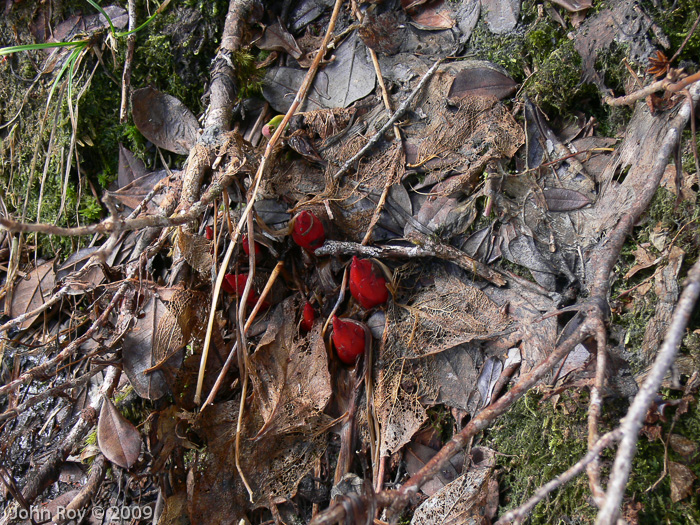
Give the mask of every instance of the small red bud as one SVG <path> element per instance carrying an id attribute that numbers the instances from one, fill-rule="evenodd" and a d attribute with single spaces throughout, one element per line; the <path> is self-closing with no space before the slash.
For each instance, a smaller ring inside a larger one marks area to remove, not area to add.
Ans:
<path id="1" fill-rule="evenodd" d="M 205 235 L 206 239 L 210 241 L 213 240 L 214 236 L 214 232 L 212 227 L 210 226 L 206 226 L 205 229 Z"/>
<path id="2" fill-rule="evenodd" d="M 235 294 L 239 296 L 243 294 L 248 277 L 248 274 L 225 274 L 221 289 L 230 294 Z M 254 287 L 250 291 L 247 299 L 247 303 L 251 308 L 256 304 L 259 298 L 259 295 Z M 265 308 L 269 306 L 268 302 L 264 301 L 261 306 Z"/>
<path id="3" fill-rule="evenodd" d="M 308 332 L 312 329 L 314 321 L 316 317 L 316 312 L 310 302 L 306 302 L 303 308 L 302 317 L 300 325 L 301 329 Z"/>
<path id="4" fill-rule="evenodd" d="M 332 340 L 338 356 L 341 361 L 346 364 L 354 364 L 359 356 L 363 354 L 365 350 L 365 336 L 366 332 L 363 324 L 355 320 L 333 316 L 332 322 L 333 328 Z"/>
<path id="5" fill-rule="evenodd" d="M 350 273 L 350 291 L 352 295 L 360 304 L 364 309 L 369 309 L 386 302 L 388 298 L 388 290 L 386 286 L 386 280 L 374 266 L 371 260 L 367 259 L 360 259 L 354 256 L 351 264 Z"/>
<path id="6" fill-rule="evenodd" d="M 295 217 L 292 235 L 294 242 L 306 250 L 312 252 L 324 244 L 325 240 L 325 231 L 322 223 L 311 211 L 304 210 Z"/>
<path id="7" fill-rule="evenodd" d="M 244 253 L 248 256 L 250 255 L 249 242 L 247 234 L 243 234 L 241 240 Z M 256 258 L 260 257 L 262 252 L 260 246 L 259 242 L 254 241 L 255 250 L 255 254 Z"/>

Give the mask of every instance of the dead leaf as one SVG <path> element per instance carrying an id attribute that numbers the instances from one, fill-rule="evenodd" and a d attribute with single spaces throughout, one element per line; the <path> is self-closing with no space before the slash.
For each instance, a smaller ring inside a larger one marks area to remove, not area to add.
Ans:
<path id="1" fill-rule="evenodd" d="M 440 353 L 434 354 L 418 361 L 415 366 L 421 371 L 422 380 L 420 384 L 425 393 L 424 403 L 435 404 L 441 404 L 462 410 L 473 415 L 480 406 L 481 397 L 476 387 L 479 367 L 483 361 L 482 353 L 478 345 L 473 343 L 466 343 Z M 433 395 L 437 389 L 437 396 Z"/>
<path id="2" fill-rule="evenodd" d="M 101 409 L 97 429 L 97 440 L 100 450 L 109 461 L 123 468 L 128 469 L 137 461 L 141 450 L 142 443 L 140 434 L 133 424 L 123 417 L 109 398 L 105 398 Z"/>
<path id="3" fill-rule="evenodd" d="M 487 359 L 482 367 L 481 372 L 477 381 L 477 385 L 481 398 L 480 406 L 488 406 L 491 400 L 491 397 L 495 384 L 498 380 L 503 369 L 503 365 L 498 358 L 492 356 Z"/>
<path id="4" fill-rule="evenodd" d="M 117 190 L 108 192 L 109 196 L 131 210 L 135 209 L 153 189 L 156 184 L 162 179 L 169 175 L 165 169 L 143 175 Z M 156 196 L 147 206 L 147 210 L 154 212 L 154 205 L 160 201 L 160 197 Z M 175 175 L 181 173 L 177 170 L 172 172 Z"/>
<path id="5" fill-rule="evenodd" d="M 303 53 L 292 36 L 287 30 L 279 19 L 272 25 L 266 27 L 262 37 L 254 43 L 260 49 L 274 51 L 284 51 L 294 58 L 299 59 Z"/>
<path id="6" fill-rule="evenodd" d="M 669 440 L 670 445 L 673 451 L 687 459 L 691 458 L 698 452 L 698 444 L 695 442 L 685 437 L 678 434 L 671 434 Z"/>
<path id="7" fill-rule="evenodd" d="M 146 174 L 146 168 L 144 162 L 138 158 L 129 150 L 120 143 L 119 148 L 118 180 L 117 178 L 118 187 L 113 189 L 118 189 L 123 187 Z"/>
<path id="8" fill-rule="evenodd" d="M 455 480 L 461 473 L 465 455 L 461 452 L 455 456 L 438 472 L 436 476 L 425 484 L 421 486 L 421 491 L 427 495 L 432 496 L 448 484 Z M 437 450 L 415 440 L 407 445 L 403 456 L 406 466 L 406 471 L 409 476 L 413 476 L 417 472 L 437 453 Z"/>
<path id="9" fill-rule="evenodd" d="M 629 271 L 624 275 L 623 279 L 628 280 L 638 272 L 654 265 L 659 262 L 659 258 L 655 257 L 642 245 L 638 245 L 634 252 L 635 259 L 635 263 Z"/>
<path id="10" fill-rule="evenodd" d="M 286 434 L 302 430 L 310 431 L 319 426 L 327 419 L 322 413 L 332 394 L 326 349 L 321 333 L 322 324 L 318 322 L 305 338 L 298 339 L 297 323 L 291 322 L 301 310 L 299 301 L 291 296 L 275 309 L 266 332 L 251 359 L 251 380 L 264 423 L 255 439 L 267 434 Z"/>
<path id="11" fill-rule="evenodd" d="M 564 212 L 579 209 L 592 203 L 588 197 L 577 191 L 564 188 L 552 188 L 550 189 L 544 189 L 543 192 L 549 211 L 556 212 Z"/>
<path id="12" fill-rule="evenodd" d="M 467 523 L 482 523 L 485 509 L 489 500 L 489 484 L 495 465 L 495 454 L 493 450 L 483 447 L 476 447 L 471 450 L 473 464 L 467 472 L 446 486 L 423 503 L 417 508 L 411 521 L 411 525 L 432 525 L 436 523 L 447 525 L 455 525 Z"/>
<path id="13" fill-rule="evenodd" d="M 156 146 L 181 155 L 187 155 L 196 142 L 199 125 L 197 119 L 187 107 L 175 97 L 161 92 L 150 87 L 135 90 L 132 94 L 133 117 L 134 123 L 141 133 Z"/>
<path id="14" fill-rule="evenodd" d="M 145 399 L 156 400 L 168 393 L 182 362 L 184 353 L 183 344 L 184 339 L 175 319 L 161 298 L 148 292 L 150 296 L 143 308 L 143 315 L 138 318 L 134 327 L 125 334 L 122 349 L 124 371 L 137 394 Z M 151 370 L 157 364 L 159 369 Z"/>
<path id="15" fill-rule="evenodd" d="M 692 485 L 697 478 L 690 468 L 680 463 L 669 461 L 669 475 L 671 483 L 671 498 L 674 503 L 680 501 L 693 494 L 693 490 Z"/>
<path id="16" fill-rule="evenodd" d="M 483 17 L 490 31 L 495 34 L 503 34 L 512 31 L 517 24 L 520 12 L 520 0 L 482 0 L 482 4 L 481 8 L 484 15 Z"/>
<path id="17" fill-rule="evenodd" d="M 441 30 L 450 29 L 455 26 L 456 22 L 450 5 L 443 0 L 436 0 L 431 2 L 420 2 L 420 8 L 417 2 L 413 2 L 410 6 L 405 8 L 411 18 L 411 23 L 417 28 L 423 30 Z"/>
<path id="18" fill-rule="evenodd" d="M 18 281 L 13 290 L 10 312 L 10 317 L 14 318 L 25 313 L 40 307 L 51 294 L 55 285 L 56 275 L 54 268 L 54 261 L 50 261 L 39 265 L 37 268 L 28 273 L 27 277 Z M 20 324 L 21 329 L 27 329 L 37 318 L 39 314 L 27 319 Z"/>
<path id="19" fill-rule="evenodd" d="M 300 111 L 305 111 L 328 108 L 345 107 L 366 96 L 374 90 L 376 79 L 374 69 L 366 55 L 365 49 L 355 32 L 339 46 L 335 54 L 335 60 L 318 73 L 306 101 Z M 288 110 L 306 74 L 303 70 L 286 67 L 278 67 L 270 70 L 266 76 L 263 92 L 265 98 L 277 112 L 284 113 Z"/>
<path id="20" fill-rule="evenodd" d="M 212 249 L 213 251 L 213 242 L 200 235 L 189 233 L 182 228 L 178 228 L 177 242 L 183 256 L 189 265 L 202 275 L 210 277 L 213 263 Z"/>
<path id="21" fill-rule="evenodd" d="M 453 102 L 459 99 L 470 95 L 475 96 L 493 96 L 499 99 L 504 99 L 514 94 L 517 90 L 517 83 L 501 68 L 489 62 L 483 61 L 471 61 L 471 67 L 463 69 L 456 74 L 448 93 L 448 99 Z"/>

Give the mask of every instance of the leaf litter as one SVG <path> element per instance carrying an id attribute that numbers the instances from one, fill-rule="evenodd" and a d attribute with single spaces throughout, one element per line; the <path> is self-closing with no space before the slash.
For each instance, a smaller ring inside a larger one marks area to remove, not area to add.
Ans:
<path id="1" fill-rule="evenodd" d="M 312 34 L 329 21 L 326 2 L 299 2 L 287 20 L 269 9 L 261 36 L 250 45 L 271 52 L 262 92 L 268 108 L 242 118 L 237 130 L 211 147 L 195 115 L 176 98 L 150 87 L 132 91 L 133 124 L 153 146 L 191 158 L 185 165 L 153 171 L 120 144 L 118 180 L 105 201 L 114 221 L 172 215 L 184 209 L 178 193 L 192 191 L 191 173 L 200 162 L 211 189 L 226 183 L 213 199 L 189 200 L 202 208 L 195 222 L 125 231 L 106 259 L 99 249 L 89 249 L 56 273 L 53 261 L 23 267 L 26 273 L 6 287 L 6 310 L 12 318 L 40 309 L 17 325 L 23 345 L 56 344 L 69 332 L 87 366 L 118 362 L 150 422 L 138 429 L 122 415 L 123 406 L 106 397 L 96 418 L 98 448 L 108 461 L 137 476 L 144 473 L 163 503 L 161 523 L 307 520 L 334 494 L 348 521 L 373 512 L 373 491 L 383 491 L 389 472 L 421 477 L 448 439 L 429 425 L 435 410 L 452 411 L 440 423 L 456 434 L 500 400 L 511 384 L 537 368 L 572 328 L 552 314 L 577 305 L 577 297 L 596 286 L 594 257 L 603 240 L 641 196 L 674 115 L 653 113 L 639 103 L 620 142 L 590 134 L 582 124 L 568 139 L 533 101 L 518 95 L 518 84 L 500 65 L 468 59 L 443 63 L 408 107 L 400 123 L 338 178 L 337 170 L 362 149 L 388 119 L 376 73 L 389 82 L 395 107 L 408 96 L 431 65 L 421 56 L 443 57 L 462 51 L 480 17 L 492 35 L 512 33 L 522 19 L 520 2 L 404 2 L 395 8 L 371 6 L 355 18 L 342 14 L 340 35 L 316 76 L 305 102 L 270 152 L 267 172 L 255 191 L 252 177 L 264 148 L 245 145 L 236 133 L 258 135 L 264 121 L 289 109 L 306 78 L 319 39 Z M 459 523 L 497 516 L 499 486 L 495 474 L 497 452 L 481 443 L 451 458 L 433 481 L 426 480 L 410 523 Z M 662 342 L 680 294 L 679 279 L 688 254 L 659 230 L 634 251 L 635 262 L 621 279 L 632 281 L 655 267 L 651 288 L 658 299 L 642 338 L 642 363 L 650 364 Z M 365 309 L 343 285 L 351 252 L 338 250 L 322 257 L 292 243 L 290 219 L 300 211 L 311 212 L 323 226 L 325 240 L 353 242 L 349 249 L 391 247 L 392 257 L 374 256 L 390 291 L 387 304 Z M 595 62 L 596 53 L 616 41 L 628 43 L 633 64 L 650 55 L 649 22 L 632 3 L 624 1 L 587 18 L 573 36 L 586 79 L 605 87 Z M 555 398 L 568 389 L 592 387 L 594 352 L 588 343 L 580 344 L 539 383 L 539 390 Z M 330 318 L 335 314 L 368 323 L 366 348 L 354 365 L 340 362 L 331 337 Z M 250 232 L 263 248 L 252 260 L 230 241 L 247 199 L 256 198 Z M 684 462 L 668 461 L 671 500 L 689 499 L 696 476 Z M 210 313 L 216 275 L 239 276 L 248 273 L 256 295 L 240 302 L 244 286 L 229 286 Z M 72 312 L 65 299 L 41 308 L 67 282 L 86 292 L 87 309 Z M 74 406 L 56 427 L 63 433 L 95 396 L 84 391 L 83 407 Z M 194 392 L 197 372 L 206 364 L 204 392 L 213 396 L 203 409 Z M 277 260 L 283 269 L 269 296 L 256 303 Z M 583 20 L 590 3 L 556 2 Z M 677 198 L 696 199 L 691 183 L 676 183 Z M 413 255 L 416 245 L 432 251 L 430 260 Z M 148 434 L 151 456 L 142 456 L 142 434 Z M 309 321 L 302 315 L 306 304 L 321 315 Z M 608 350 L 617 359 L 625 360 L 624 345 Z M 13 378 L 36 361 L 18 361 Z M 253 306 L 257 317 L 244 323 Z M 18 434 L 3 430 L 14 444 Z M 88 319 L 95 329 L 79 328 Z M 41 394 L 31 385 L 26 395 Z"/>

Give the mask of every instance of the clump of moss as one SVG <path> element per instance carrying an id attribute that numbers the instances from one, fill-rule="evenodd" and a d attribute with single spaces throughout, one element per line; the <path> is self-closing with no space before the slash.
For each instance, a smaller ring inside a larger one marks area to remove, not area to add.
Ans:
<path id="1" fill-rule="evenodd" d="M 501 469 L 500 484 L 502 489 L 501 514 L 519 505 L 531 496 L 536 489 L 567 469 L 586 454 L 586 410 L 587 396 L 564 393 L 555 407 L 551 401 L 540 402 L 541 396 L 529 392 L 511 408 L 487 433 L 486 440 L 498 452 L 497 465 Z M 596 509 L 589 503 L 590 493 L 586 479 L 579 477 L 536 506 L 530 516 L 530 522 L 546 524 L 565 522 L 578 523 L 592 521 Z"/>

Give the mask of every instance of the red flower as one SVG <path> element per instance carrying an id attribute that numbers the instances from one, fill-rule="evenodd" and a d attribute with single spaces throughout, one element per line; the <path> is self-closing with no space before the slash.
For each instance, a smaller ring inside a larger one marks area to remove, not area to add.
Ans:
<path id="1" fill-rule="evenodd" d="M 365 338 L 366 330 L 363 324 L 355 320 L 333 316 L 332 322 L 333 328 L 332 340 L 338 356 L 341 361 L 346 364 L 354 364 L 359 356 L 363 354 L 365 350 Z"/>
<path id="2" fill-rule="evenodd" d="M 294 242 L 306 250 L 312 252 L 324 244 L 325 240 L 325 231 L 322 223 L 311 211 L 305 210 L 297 215 L 294 220 L 292 235 Z"/>
<path id="3" fill-rule="evenodd" d="M 230 294 L 236 294 L 240 297 L 242 295 L 248 278 L 248 274 L 225 274 L 222 286 L 224 291 Z M 247 303 L 251 308 L 256 304 L 259 298 L 259 295 L 254 286 L 250 291 L 247 299 Z M 270 305 L 267 301 L 263 301 L 261 308 L 268 308 Z"/>
<path id="4" fill-rule="evenodd" d="M 316 312 L 310 302 L 306 302 L 303 308 L 302 315 L 302 319 L 300 325 L 301 329 L 308 332 L 312 329 L 314 321 L 316 317 Z"/>
<path id="5" fill-rule="evenodd" d="M 364 308 L 369 309 L 386 302 L 388 298 L 388 290 L 386 286 L 386 280 L 374 266 L 371 260 L 367 259 L 359 259 L 354 255 L 351 265 L 350 272 L 350 291 L 352 295 L 360 304 Z"/>
<path id="6" fill-rule="evenodd" d="M 243 234 L 241 240 L 244 253 L 248 256 L 250 255 L 249 242 L 247 234 Z M 255 254 L 256 258 L 260 257 L 261 253 L 260 243 L 254 241 L 255 250 Z"/>
<path id="7" fill-rule="evenodd" d="M 213 228 L 210 226 L 206 226 L 205 229 L 205 235 L 206 239 L 210 241 L 213 240 L 214 234 Z"/>

